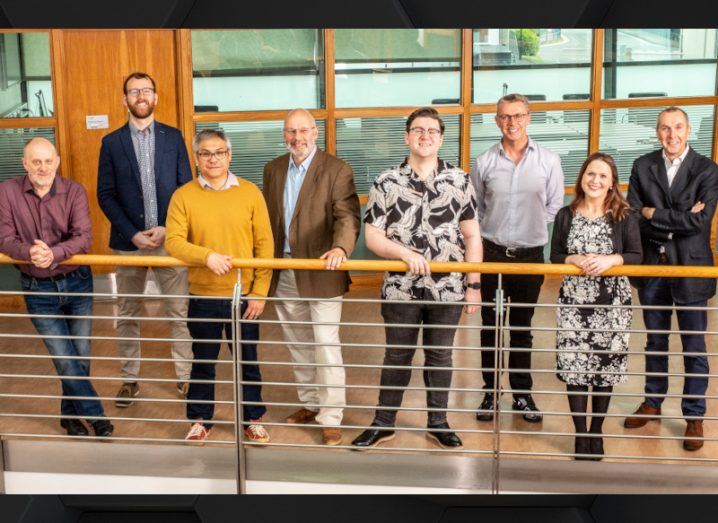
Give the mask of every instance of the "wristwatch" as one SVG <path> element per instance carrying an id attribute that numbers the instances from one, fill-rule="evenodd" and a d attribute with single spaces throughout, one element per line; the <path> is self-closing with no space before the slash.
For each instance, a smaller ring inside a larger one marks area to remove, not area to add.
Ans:
<path id="1" fill-rule="evenodd" d="M 474 283 L 469 283 L 467 284 L 467 288 L 475 290 L 480 290 L 481 288 L 481 283 L 479 282 L 472 282 Z"/>

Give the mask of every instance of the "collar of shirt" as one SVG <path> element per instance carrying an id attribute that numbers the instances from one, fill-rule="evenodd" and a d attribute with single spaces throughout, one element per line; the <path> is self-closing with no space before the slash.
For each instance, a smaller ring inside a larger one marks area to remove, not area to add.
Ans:
<path id="1" fill-rule="evenodd" d="M 302 161 L 299 166 L 296 165 L 293 158 L 290 153 L 289 170 L 290 174 L 294 169 L 297 173 L 302 171 L 307 172 L 316 153 L 317 149 L 316 144 L 314 148 L 310 155 Z"/>
<path id="2" fill-rule="evenodd" d="M 234 186 L 239 186 L 239 181 L 237 177 L 232 173 L 228 172 L 227 180 L 223 186 L 218 189 L 213 188 L 202 176 L 203 175 L 199 174 L 197 180 L 200 185 L 203 189 L 222 191 Z"/>
<path id="3" fill-rule="evenodd" d="M 437 167 L 427 178 L 423 180 L 416 174 L 411 167 L 408 162 L 408 157 L 405 157 L 404 161 L 399 165 L 399 173 L 407 175 L 414 178 L 419 181 L 426 183 L 434 179 L 436 175 L 446 170 L 446 163 L 441 158 L 437 158 Z"/>
<path id="4" fill-rule="evenodd" d="M 154 118 L 144 130 L 140 130 L 134 125 L 132 121 L 128 121 L 129 126 L 131 134 L 138 136 L 142 135 L 146 131 L 148 131 L 151 137 L 154 133 L 154 129 L 155 123 Z"/>
<path id="5" fill-rule="evenodd" d="M 688 153 L 690 146 L 686 145 L 684 152 L 678 157 L 673 160 L 674 161 L 669 160 L 665 153 L 664 148 L 662 151 L 662 157 L 664 161 L 666 170 L 667 171 L 673 166 L 679 167 L 684 160 Z"/>
<path id="6" fill-rule="evenodd" d="M 46 194 L 50 196 L 54 196 L 57 194 L 66 193 L 67 189 L 64 181 L 61 176 L 56 174 L 49 192 Z M 31 193 L 37 196 L 27 174 L 23 180 L 23 192 L 27 193 Z"/>
<path id="7" fill-rule="evenodd" d="M 500 155 L 510 159 L 509 155 L 506 152 L 503 146 L 503 144 L 502 140 L 499 140 L 498 145 Z M 524 157 L 525 155 L 527 150 L 535 150 L 536 146 L 535 142 L 529 137 L 527 147 L 525 152 L 524 153 Z"/>

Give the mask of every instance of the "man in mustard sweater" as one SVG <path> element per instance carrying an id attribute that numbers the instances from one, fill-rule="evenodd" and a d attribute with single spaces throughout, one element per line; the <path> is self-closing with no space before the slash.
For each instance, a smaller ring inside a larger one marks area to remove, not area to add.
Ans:
<path id="1" fill-rule="evenodd" d="M 188 318 L 231 319 L 231 298 L 238 274 L 232 267 L 231 258 L 272 258 L 274 245 L 266 204 L 258 187 L 251 182 L 237 177 L 229 171 L 231 156 L 231 143 L 222 130 L 202 130 L 194 137 L 193 148 L 199 168 L 198 179 L 188 183 L 175 192 L 170 203 L 166 223 L 167 230 L 165 248 L 170 255 L 185 261 L 205 265 L 188 269 L 190 298 Z M 185 440 L 202 443 L 208 436 L 212 427 L 214 403 L 193 403 L 198 400 L 214 402 L 214 383 L 196 383 L 195 380 L 215 380 L 215 363 L 193 363 L 186 416 L 194 422 Z M 244 320 L 256 320 L 263 312 L 265 301 L 251 298 L 267 296 L 271 278 L 271 269 L 241 269 L 241 293 L 251 299 L 242 300 L 241 315 Z M 221 344 L 205 340 L 221 340 L 223 328 L 227 339 L 231 339 L 231 322 L 190 322 L 188 326 L 194 340 L 192 348 L 195 360 L 217 360 Z M 243 406 L 244 433 L 249 441 L 265 444 L 270 437 L 260 422 L 267 408 L 262 405 L 261 386 L 244 384 L 242 388 L 243 400 L 257 404 Z M 242 361 L 257 361 L 256 341 L 259 337 L 259 326 L 255 323 L 241 323 Z M 242 364 L 242 378 L 243 382 L 262 382 L 259 366 Z M 227 299 L 210 299 L 219 296 Z"/>

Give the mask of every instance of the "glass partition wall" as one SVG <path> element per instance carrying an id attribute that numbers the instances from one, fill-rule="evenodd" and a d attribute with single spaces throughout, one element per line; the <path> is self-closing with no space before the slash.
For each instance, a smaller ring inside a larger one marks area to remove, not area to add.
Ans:
<path id="1" fill-rule="evenodd" d="M 434 105 L 448 126 L 441 157 L 469 171 L 473 159 L 501 137 L 494 120 L 496 100 L 507 93 L 518 92 L 530 98 L 533 113 L 528 135 L 561 155 L 569 193 L 581 164 L 590 151 L 603 150 L 616 156 L 622 182 L 627 181 L 633 159 L 659 146 L 655 134 L 656 114 L 671 104 L 685 108 L 693 125 L 690 143 L 701 154 L 715 156 L 715 116 L 718 45 L 715 29 L 629 29 L 607 30 L 573 29 L 380 29 L 260 30 L 186 31 L 191 41 L 193 128 L 223 125 L 238 142 L 237 146 L 253 151 L 253 158 L 237 166 L 238 173 L 260 181 L 263 161 L 284 152 L 280 127 L 285 110 L 295 107 L 308 108 L 319 119 L 320 145 L 352 164 L 359 192 L 365 196 L 378 172 L 404 160 L 403 120 L 416 106 Z"/>

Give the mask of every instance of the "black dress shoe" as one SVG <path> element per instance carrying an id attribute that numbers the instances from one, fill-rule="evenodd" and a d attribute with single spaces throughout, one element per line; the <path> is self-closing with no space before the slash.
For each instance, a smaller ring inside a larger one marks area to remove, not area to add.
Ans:
<path id="1" fill-rule="evenodd" d="M 427 432 L 427 436 L 431 439 L 435 440 L 441 447 L 449 449 L 455 449 L 462 448 L 462 442 L 456 433 L 452 431 L 447 422 L 439 425 L 429 426 L 428 429 L 443 429 L 440 431 L 433 431 Z"/>
<path id="2" fill-rule="evenodd" d="M 575 447 L 574 454 L 591 454 L 591 443 L 587 437 L 577 435 L 575 438 Z M 574 456 L 574 460 L 592 460 L 593 458 L 586 456 Z"/>
<path id="3" fill-rule="evenodd" d="M 114 428 L 110 421 L 106 420 L 97 420 L 92 423 L 93 428 L 95 433 L 95 436 L 104 438 L 112 436 Z"/>
<path id="4" fill-rule="evenodd" d="M 477 412 L 476 417 L 478 421 L 492 421 L 494 417 L 494 393 L 490 392 L 486 392 L 480 405 Z"/>
<path id="5" fill-rule="evenodd" d="M 376 428 L 372 428 L 364 431 L 356 438 L 352 442 L 352 446 L 356 447 L 359 449 L 364 449 L 374 447 L 383 442 L 391 440 L 395 437 L 395 432 L 396 431 Z"/>
<path id="6" fill-rule="evenodd" d="M 68 436 L 88 436 L 89 432 L 85 426 L 80 420 L 76 419 L 61 419 L 61 425 L 67 432 Z"/>
<path id="7" fill-rule="evenodd" d="M 590 453 L 594 455 L 591 459 L 594 461 L 602 461 L 604 453 L 603 441 L 603 437 L 591 437 L 590 440 Z"/>

